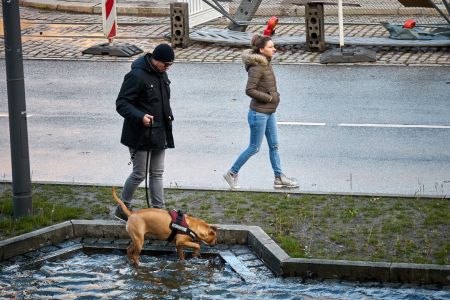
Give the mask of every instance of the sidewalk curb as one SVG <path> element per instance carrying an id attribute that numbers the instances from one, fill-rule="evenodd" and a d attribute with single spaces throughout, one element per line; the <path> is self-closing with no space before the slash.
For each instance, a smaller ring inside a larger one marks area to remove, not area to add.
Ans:
<path id="1" fill-rule="evenodd" d="M 102 13 L 101 5 L 100 3 L 70 2 L 55 0 L 20 0 L 19 3 L 21 6 L 40 9 L 54 10 L 68 12 L 98 14 Z M 438 12 L 432 8 L 399 7 L 395 8 L 386 7 L 372 8 L 356 8 L 352 7 L 343 9 L 345 15 L 412 15 L 439 16 Z M 118 15 L 147 16 L 161 17 L 170 16 L 170 10 L 169 6 L 165 7 L 157 7 L 133 5 L 117 3 L 116 8 Z M 299 6 L 291 8 L 283 8 L 279 5 L 275 6 L 265 6 L 266 10 L 272 13 L 269 15 L 288 16 L 305 16 L 305 10 L 303 6 Z M 334 16 L 338 15 L 338 9 L 325 7 L 325 15 Z M 233 15 L 236 13 L 237 7 L 232 7 L 229 14 Z M 257 12 L 255 16 L 268 16 L 263 14 Z"/>
<path id="2" fill-rule="evenodd" d="M 412 194 L 395 194 L 379 193 L 335 192 L 312 191 L 293 189 L 294 190 L 286 189 L 243 189 L 231 190 L 228 188 L 207 188 L 187 186 L 183 187 L 179 187 L 165 186 L 164 189 L 173 191 L 177 190 L 199 192 L 226 192 L 235 193 L 244 192 L 268 194 L 281 194 L 304 195 L 339 195 L 344 196 L 367 197 L 380 197 L 403 198 L 417 198 L 440 199 L 449 199 L 450 195 Z M 110 187 L 114 186 L 119 188 L 123 188 L 123 185 L 115 185 L 104 183 L 94 183 L 72 182 L 41 181 L 40 181 L 33 181 L 34 184 L 50 185 L 83 186 L 89 186 Z M 3 183 L 12 184 L 12 181 L 8 180 L 0 180 L 0 184 Z"/>
<path id="3" fill-rule="evenodd" d="M 96 3 L 92 4 L 81 2 L 73 2 L 69 3 L 65 1 L 51 0 L 20 0 L 19 5 L 32 8 L 41 9 L 54 10 L 58 11 L 79 13 L 94 14 L 101 14 L 102 12 L 101 3 Z M 118 3 L 116 6 L 117 15 L 149 16 L 169 16 L 170 12 L 169 8 L 137 6 L 127 6 L 123 4 Z"/>
<path id="4" fill-rule="evenodd" d="M 274 61 L 273 65 L 298 65 L 321 66 L 325 67 L 327 66 L 339 66 L 358 67 L 362 66 L 385 67 L 415 67 L 436 68 L 441 67 L 446 68 L 450 66 L 450 61 L 442 62 L 434 64 L 432 63 L 419 63 L 415 62 L 409 63 L 397 63 L 381 61 L 378 61 L 374 63 L 337 63 L 324 65 L 318 62 L 285 62 L 279 63 Z M 89 62 L 93 61 L 91 57 L 81 58 L 80 57 L 72 58 L 68 57 L 58 58 L 53 57 L 49 58 L 39 57 L 24 57 L 24 61 L 28 60 L 33 61 L 68 61 Z M 177 62 L 189 64 L 241 64 L 240 60 L 233 61 L 217 60 L 203 60 L 195 61 L 188 58 L 177 59 Z M 132 62 L 136 57 L 126 58 L 121 58 L 111 57 L 109 58 L 102 58 L 102 60 L 96 62 L 102 62 L 106 63 L 115 62 Z M 100 44 L 105 39 L 100 36 L 98 39 Z M 5 59 L 4 55 L 0 54 L 0 59 Z"/>

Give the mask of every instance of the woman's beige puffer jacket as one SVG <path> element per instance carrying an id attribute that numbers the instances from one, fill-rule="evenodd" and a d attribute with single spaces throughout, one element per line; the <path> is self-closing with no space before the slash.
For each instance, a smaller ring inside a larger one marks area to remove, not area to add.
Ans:
<path id="1" fill-rule="evenodd" d="M 280 100 L 280 95 L 277 91 L 275 76 L 271 65 L 268 59 L 264 55 L 256 53 L 252 50 L 246 50 L 243 52 L 242 59 L 248 73 L 248 79 L 246 87 L 246 94 L 252 98 L 250 105 L 250 109 L 263 113 L 273 113 L 275 112 Z"/>

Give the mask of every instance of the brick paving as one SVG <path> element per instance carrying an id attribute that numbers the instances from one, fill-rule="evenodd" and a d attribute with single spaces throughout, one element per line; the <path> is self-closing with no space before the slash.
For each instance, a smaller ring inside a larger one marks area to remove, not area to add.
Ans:
<path id="1" fill-rule="evenodd" d="M 107 42 L 102 33 L 101 15 L 93 14 L 81 14 L 21 7 L 23 58 L 29 59 L 87 60 L 92 61 L 131 61 L 136 57 L 126 58 L 104 56 L 84 55 L 80 52 L 91 46 Z M 170 31 L 170 17 L 118 16 L 118 20 L 119 28 L 116 43 L 127 43 L 135 45 L 145 51 L 150 51 L 158 44 L 162 42 L 169 42 L 166 38 Z M 437 65 L 450 66 L 450 47 L 368 47 L 377 52 L 377 62 L 370 64 L 381 65 Z M 418 24 L 430 24 L 443 23 L 443 19 L 437 15 L 350 15 L 345 17 L 345 23 L 352 23 L 345 26 L 345 36 L 366 37 L 388 37 L 388 32 L 381 26 L 380 22 L 403 23 L 406 19 L 414 17 Z M 242 48 L 220 45 L 194 42 L 191 46 L 185 49 L 176 48 L 177 62 L 201 62 L 240 63 Z M 274 63 L 291 64 L 319 64 L 321 54 L 308 52 L 307 53 L 305 44 L 286 47 L 281 46 Z M 281 17 L 280 21 L 287 23 L 297 22 L 296 26 L 291 24 L 277 26 L 277 35 L 305 35 L 304 17 Z M 338 35 L 337 16 L 331 15 L 326 17 L 326 35 Z M 198 27 L 206 26 L 210 27 L 225 28 L 227 24 L 227 20 L 223 18 Z M 247 31 L 256 33 L 264 30 L 265 25 L 250 25 Z M 4 44 L 1 38 L 0 43 L 0 58 L 4 58 Z M 253 20 L 263 22 L 268 18 L 258 17 Z M 0 33 L 3 37 L 3 27 L 0 23 Z M 336 46 L 328 45 L 330 49 Z"/>

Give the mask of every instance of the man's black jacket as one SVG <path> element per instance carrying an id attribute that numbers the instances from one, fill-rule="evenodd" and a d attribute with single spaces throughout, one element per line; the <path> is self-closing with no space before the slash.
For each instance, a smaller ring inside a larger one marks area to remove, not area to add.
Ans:
<path id="1" fill-rule="evenodd" d="M 161 73 L 154 69 L 150 62 L 151 54 L 147 54 L 132 62 L 131 71 L 125 75 L 123 83 L 116 101 L 116 110 L 124 119 L 121 139 L 121 143 L 129 147 L 134 148 L 137 146 L 139 150 L 155 149 L 155 147 L 148 146 L 149 144 L 147 131 L 149 127 L 144 127 L 143 120 L 144 115 L 147 114 L 154 116 L 154 126 L 163 126 L 165 133 L 160 137 L 166 141 L 161 141 L 162 146 L 157 149 L 174 148 L 174 142 L 172 132 L 172 124 L 173 116 L 170 104 L 170 81 L 166 73 Z"/>

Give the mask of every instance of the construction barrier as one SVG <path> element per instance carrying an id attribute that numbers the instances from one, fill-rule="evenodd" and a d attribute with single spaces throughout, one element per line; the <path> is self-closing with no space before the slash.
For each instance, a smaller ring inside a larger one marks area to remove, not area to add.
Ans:
<path id="1" fill-rule="evenodd" d="M 116 5 L 115 0 L 102 0 L 102 11 L 103 29 L 105 37 L 107 38 L 109 42 L 112 42 L 113 38 L 116 36 L 117 32 L 117 22 Z"/>
<path id="2" fill-rule="evenodd" d="M 139 47 L 127 43 L 123 44 L 113 43 L 113 39 L 117 36 L 117 20 L 116 5 L 115 0 L 102 0 L 102 11 L 103 31 L 105 36 L 108 40 L 108 42 L 92 46 L 82 51 L 83 54 L 100 55 L 104 55 L 124 57 L 130 57 L 134 55 L 139 54 L 143 52 Z"/>

